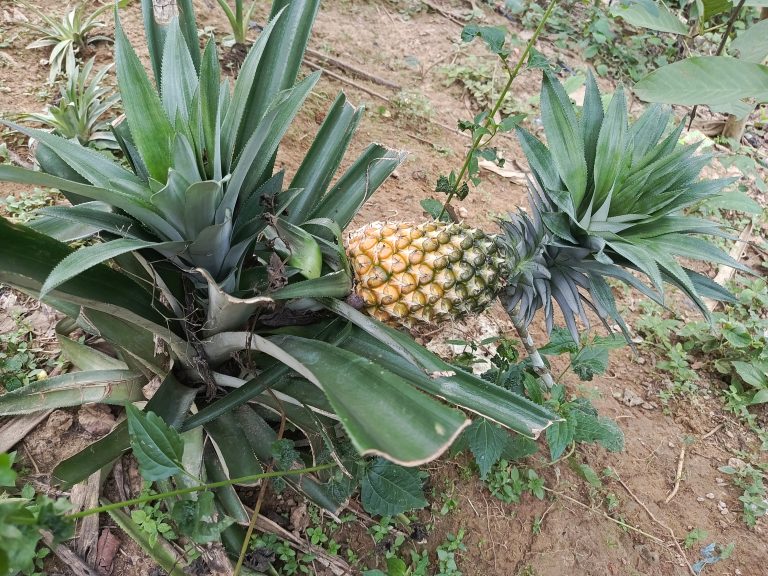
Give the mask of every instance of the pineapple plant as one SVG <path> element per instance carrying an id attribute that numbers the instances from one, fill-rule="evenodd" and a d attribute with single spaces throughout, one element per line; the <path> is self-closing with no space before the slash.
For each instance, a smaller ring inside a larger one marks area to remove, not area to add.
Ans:
<path id="1" fill-rule="evenodd" d="M 517 134 L 532 171 L 529 187 L 531 216 L 521 211 L 501 221 L 501 233 L 493 235 L 456 222 L 372 223 L 351 234 L 347 243 L 356 292 L 368 313 L 380 320 L 409 327 L 422 322 L 438 322 L 482 311 L 499 295 L 507 311 L 525 327 L 543 307 L 548 329 L 552 331 L 555 303 L 561 309 L 568 327 L 577 339 L 578 319 L 588 326 L 587 307 L 596 311 L 601 319 L 624 326 L 605 278 L 610 276 L 637 288 L 657 302 L 664 302 L 664 281 L 678 287 L 705 315 L 709 314 L 701 296 L 728 299 L 728 293 L 704 276 L 682 266 L 674 256 L 720 263 L 746 269 L 701 236 L 724 234 L 715 223 L 684 214 L 683 209 L 719 193 L 728 180 L 698 181 L 699 172 L 711 159 L 706 155 L 695 156 L 696 145 L 678 145 L 682 123 L 664 137 L 672 113 L 658 106 L 651 107 L 634 123 L 630 125 L 623 90 L 619 87 L 605 112 L 594 77 L 589 77 L 583 110 L 578 111 L 554 76 L 544 74 L 541 95 L 543 124 L 549 147 L 520 127 Z M 639 272 L 648 279 L 646 284 L 627 270 Z"/>
<path id="2" fill-rule="evenodd" d="M 116 17 L 115 70 L 126 120 L 111 127 L 122 158 L 111 158 L 55 134 L 7 121 L 1 122 L 37 140 L 38 171 L 0 163 L 0 180 L 59 189 L 72 204 L 47 207 L 25 227 L 0 219 L 0 282 L 46 302 L 66 316 L 57 327 L 57 338 L 76 370 L 0 395 L 0 416 L 98 402 L 121 405 L 146 401 L 145 408 L 184 433 L 185 461 L 197 477 L 248 477 L 269 467 L 302 469 L 309 463 L 340 462 L 345 468 L 286 478 L 287 485 L 326 509 L 337 511 L 356 487 L 348 478 L 361 456 L 381 456 L 398 465 L 414 466 L 438 457 L 470 423 L 469 412 L 534 438 L 558 419 L 549 410 L 448 364 L 417 344 L 411 337 L 365 315 L 344 301 L 352 289 L 352 277 L 341 239 L 356 211 L 402 161 L 404 154 L 372 143 L 335 179 L 362 113 L 341 94 L 334 100 L 307 153 L 289 183 L 274 167 L 276 154 L 286 131 L 319 77 L 315 73 L 295 82 L 320 0 L 276 0 L 268 23 L 247 55 L 234 82 L 222 76 L 213 40 L 200 50 L 191 1 L 179 0 L 179 17 L 162 26 L 152 18 L 152 0 L 142 0 L 152 73 L 146 72 Z M 70 487 L 111 463 L 132 445 L 128 427 L 122 422 L 109 435 L 55 467 L 52 481 Z M 237 521 L 221 535 L 231 550 L 239 550 L 249 518 L 234 491 L 217 504 L 219 513 Z M 308 441 L 296 461 L 275 463 L 272 448 L 282 428 L 276 421 L 283 418 Z M 79 341 L 76 329 L 99 341 L 99 351 Z"/>

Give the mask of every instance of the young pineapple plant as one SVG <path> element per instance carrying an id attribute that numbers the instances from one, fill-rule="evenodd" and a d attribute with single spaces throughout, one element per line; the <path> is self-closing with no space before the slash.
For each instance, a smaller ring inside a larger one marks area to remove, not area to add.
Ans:
<path id="1" fill-rule="evenodd" d="M 42 20 L 42 24 L 23 22 L 22 25 L 39 34 L 39 38 L 27 46 L 28 49 L 46 48 L 51 47 L 50 55 L 48 60 L 50 69 L 48 82 L 52 84 L 60 73 L 64 71 L 69 62 L 81 56 L 89 44 L 101 41 L 109 41 L 108 36 L 93 34 L 96 29 L 104 27 L 105 23 L 98 19 L 111 8 L 109 4 L 101 6 L 90 14 L 85 13 L 89 4 L 85 1 L 80 3 L 59 20 L 44 13 L 33 4 L 22 0 L 18 0 L 21 5 L 33 11 Z"/>
<path id="2" fill-rule="evenodd" d="M 110 120 L 104 117 L 120 100 L 119 95 L 114 94 L 111 87 L 104 85 L 104 80 L 111 66 L 104 66 L 91 76 L 94 66 L 94 58 L 90 58 L 82 67 L 72 59 L 67 63 L 66 81 L 60 90 L 60 99 L 43 113 L 28 113 L 22 115 L 22 119 L 35 121 L 51 128 L 54 133 L 66 139 L 76 138 L 82 145 L 96 148 L 117 150 L 119 147 L 111 130 Z"/>
<path id="3" fill-rule="evenodd" d="M 579 113 L 556 78 L 545 73 L 541 94 L 542 119 L 549 147 L 521 128 L 517 132 L 532 171 L 529 187 L 531 217 L 521 212 L 501 221 L 502 232 L 494 236 L 459 223 L 373 223 L 352 234 L 347 243 L 357 291 L 368 313 L 383 321 L 410 326 L 420 322 L 436 322 L 482 311 L 499 295 L 508 312 L 527 326 L 538 309 L 544 308 L 548 330 L 552 329 L 554 303 L 559 306 L 572 333 L 578 333 L 577 319 L 588 325 L 585 306 L 594 309 L 603 320 L 612 320 L 624 327 L 605 277 L 613 277 L 639 289 L 656 301 L 662 302 L 664 281 L 678 287 L 705 315 L 709 312 L 701 297 L 729 298 L 726 291 L 704 276 L 682 266 L 676 256 L 743 267 L 701 236 L 724 234 L 715 223 L 684 214 L 684 209 L 721 191 L 727 180 L 699 181 L 698 174 L 711 158 L 695 155 L 696 145 L 678 145 L 682 124 L 664 137 L 672 113 L 657 106 L 649 108 L 635 123 L 629 124 L 624 93 L 619 87 L 605 112 L 597 85 L 590 75 L 583 108 Z M 647 285 L 627 270 L 635 270 L 647 276 Z"/>

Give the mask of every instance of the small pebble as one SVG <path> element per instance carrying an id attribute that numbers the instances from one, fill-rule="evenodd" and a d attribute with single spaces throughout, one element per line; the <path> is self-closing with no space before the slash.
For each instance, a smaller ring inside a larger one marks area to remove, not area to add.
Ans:
<path id="1" fill-rule="evenodd" d="M 715 494 L 710 492 L 705 495 L 707 499 L 713 499 L 715 498 Z"/>
<path id="2" fill-rule="evenodd" d="M 701 497 L 697 497 L 697 501 L 700 502 L 704 502 L 705 500 L 705 498 L 700 496 Z"/>

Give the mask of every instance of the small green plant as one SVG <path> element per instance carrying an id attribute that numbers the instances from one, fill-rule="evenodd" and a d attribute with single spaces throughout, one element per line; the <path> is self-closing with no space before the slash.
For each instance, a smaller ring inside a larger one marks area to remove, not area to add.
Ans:
<path id="1" fill-rule="evenodd" d="M 539 476 L 537 472 L 531 468 L 522 470 L 506 460 L 502 459 L 494 465 L 486 481 L 487 485 L 493 496 L 506 503 L 518 503 L 524 494 L 528 493 L 540 500 L 544 499 L 545 492 L 544 488 L 545 482 L 543 478 Z"/>
<path id="2" fill-rule="evenodd" d="M 403 90 L 393 97 L 391 101 L 395 118 L 400 122 L 408 126 L 416 128 L 424 128 L 427 122 L 431 119 L 434 114 L 434 109 L 429 99 L 422 92 L 415 90 Z"/>
<path id="3" fill-rule="evenodd" d="M 703 540 L 707 538 L 708 534 L 706 531 L 701 528 L 695 528 L 687 533 L 685 537 L 683 545 L 687 550 L 698 544 Z"/>
<path id="4" fill-rule="evenodd" d="M 0 205 L 9 218 L 16 222 L 25 223 L 31 220 L 35 215 L 35 211 L 41 208 L 55 204 L 57 200 L 61 198 L 60 194 L 51 190 L 40 188 L 34 188 L 31 192 L 23 191 L 15 195 L 9 195 L 0 201 Z"/>
<path id="5" fill-rule="evenodd" d="M 104 79 L 111 65 L 103 67 L 91 77 L 95 60 L 92 58 L 82 66 L 71 61 L 67 63 L 66 82 L 60 89 L 60 97 L 57 103 L 51 106 L 43 113 L 23 113 L 22 118 L 33 120 L 51 128 L 54 133 L 67 139 L 76 139 L 84 146 L 90 145 L 96 148 L 120 149 L 110 128 L 110 119 L 103 117 L 120 101 L 120 96 L 114 93 L 112 88 L 104 85 Z"/>
<path id="6" fill-rule="evenodd" d="M 764 482 L 766 467 L 755 467 L 749 463 L 740 467 L 730 466 L 719 467 L 720 471 L 731 476 L 732 483 L 742 489 L 744 493 L 738 498 L 742 505 L 742 513 L 744 522 L 750 527 L 754 527 L 758 518 L 765 516 L 768 511 L 768 496 Z"/>
<path id="7" fill-rule="evenodd" d="M 243 0 L 235 0 L 235 10 L 233 11 L 226 0 L 217 0 L 218 4 L 224 12 L 230 24 L 233 33 L 231 39 L 236 44 L 243 45 L 247 43 L 247 34 L 249 30 L 251 19 L 256 6 L 255 0 L 244 10 L 243 5 Z M 225 42 L 229 39 L 225 38 Z"/>
<path id="8" fill-rule="evenodd" d="M 32 4 L 24 0 L 18 0 L 22 5 L 36 13 L 42 20 L 43 24 L 22 23 L 22 25 L 38 33 L 42 36 L 28 45 L 28 49 L 52 47 L 49 59 L 50 72 L 48 81 L 52 84 L 57 76 L 62 72 L 67 64 L 82 56 L 88 45 L 97 42 L 111 40 L 106 36 L 93 34 L 94 30 L 104 27 L 105 23 L 97 19 L 113 7 L 108 3 L 98 8 L 90 15 L 86 13 L 89 4 L 84 1 L 79 4 L 59 20 L 46 14 Z"/>
<path id="9" fill-rule="evenodd" d="M 41 348 L 36 344 L 33 330 L 18 313 L 13 315 L 13 319 L 16 325 L 16 329 L 0 334 L 0 385 L 7 393 L 47 377 L 47 370 L 55 366 L 55 361 L 50 358 L 46 358 Z"/>
<path id="10" fill-rule="evenodd" d="M 492 60 L 471 55 L 464 59 L 443 67 L 439 70 L 445 77 L 445 85 L 449 86 L 458 83 L 467 91 L 478 108 L 482 110 L 492 107 L 500 97 L 506 81 L 506 73 L 496 58 Z M 511 92 L 505 92 L 499 111 L 504 117 L 514 114 L 519 108 Z"/>
<path id="11" fill-rule="evenodd" d="M 667 401 L 676 394 L 683 392 L 695 393 L 701 372 L 719 375 L 725 385 L 724 394 L 728 408 L 750 421 L 748 407 L 768 402 L 768 320 L 765 315 L 768 310 L 768 285 L 765 278 L 737 278 L 731 287 L 734 294 L 734 301 L 724 304 L 723 310 L 712 314 L 712 324 L 703 321 L 685 322 L 665 315 L 659 307 L 651 304 L 643 304 L 643 312 L 636 325 L 639 331 L 646 336 L 646 342 L 662 351 L 663 358 L 656 365 L 671 374 L 673 387 L 661 393 L 662 400 Z M 694 360 L 701 366 L 696 371 L 690 367 Z"/>
<path id="12" fill-rule="evenodd" d="M 447 534 L 446 541 L 439 545 L 436 550 L 438 565 L 435 576 L 462 576 L 463 573 L 458 569 L 457 556 L 466 550 L 466 546 L 462 543 L 465 535 L 465 531 L 462 527 L 456 534 Z"/>
<path id="13" fill-rule="evenodd" d="M 177 540 L 178 536 L 174 530 L 170 514 L 162 509 L 163 503 L 159 502 L 157 503 L 147 503 L 131 512 L 131 519 L 139 526 L 141 530 L 147 534 L 150 545 L 155 546 L 160 535 L 167 540 L 172 541 Z M 147 496 L 154 493 L 146 484 L 141 496 Z"/>

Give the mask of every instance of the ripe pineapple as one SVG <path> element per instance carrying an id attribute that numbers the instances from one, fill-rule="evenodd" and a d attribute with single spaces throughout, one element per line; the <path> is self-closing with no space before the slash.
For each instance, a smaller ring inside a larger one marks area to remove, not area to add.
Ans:
<path id="1" fill-rule="evenodd" d="M 651 107 L 633 124 L 629 124 L 624 93 L 619 88 L 605 111 L 594 78 L 589 77 L 583 110 L 577 112 L 559 82 L 547 73 L 542 86 L 542 118 L 549 147 L 521 128 L 517 133 L 533 174 L 529 181 L 530 217 L 521 212 L 501 221 L 502 234 L 492 236 L 463 224 L 438 222 L 422 223 L 373 223 L 352 234 L 346 244 L 355 277 L 355 290 L 369 313 L 381 320 L 411 327 L 417 322 L 438 322 L 485 310 L 498 294 L 509 314 L 527 326 L 538 309 L 544 308 L 548 329 L 552 329 L 554 303 L 560 307 L 569 330 L 577 336 L 577 318 L 588 326 L 585 306 L 597 312 L 604 323 L 611 319 L 627 333 L 605 278 L 611 276 L 636 288 L 658 302 L 663 302 L 663 281 L 676 286 L 707 315 L 708 310 L 700 297 L 729 299 L 729 293 L 703 275 L 682 267 L 674 257 L 679 256 L 744 268 L 701 236 L 721 233 L 714 223 L 686 215 L 682 209 L 720 192 L 726 181 L 699 182 L 697 176 L 710 157 L 693 155 L 697 146 L 679 146 L 680 126 L 662 139 L 672 114 L 658 106 Z M 650 280 L 648 286 L 626 269 L 638 271 Z"/>
<path id="2" fill-rule="evenodd" d="M 491 303 L 501 286 L 501 274 L 505 261 L 495 240 L 479 230 L 463 224 L 436 222 L 428 222 L 417 225 L 410 223 L 387 223 L 375 222 L 354 233 L 348 241 L 348 251 L 356 279 L 356 293 L 362 298 L 368 312 L 379 320 L 412 326 L 414 322 L 438 322 L 468 313 L 481 312 Z"/>

